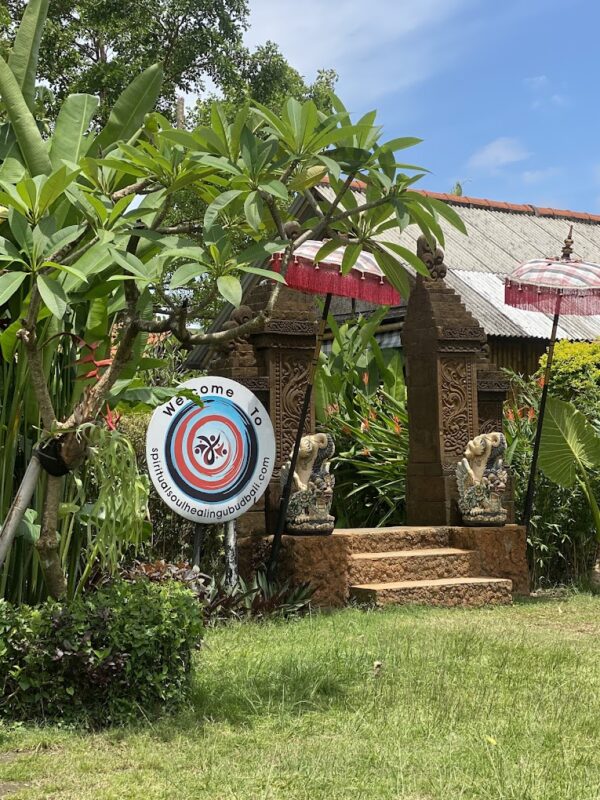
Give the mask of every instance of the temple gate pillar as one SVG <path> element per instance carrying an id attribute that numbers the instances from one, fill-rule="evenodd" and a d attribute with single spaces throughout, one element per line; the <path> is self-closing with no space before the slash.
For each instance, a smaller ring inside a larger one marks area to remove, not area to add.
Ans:
<path id="1" fill-rule="evenodd" d="M 407 525 L 447 525 L 462 524 L 457 502 L 455 470 L 469 440 L 479 433 L 478 389 L 478 364 L 486 337 L 482 328 L 461 302 L 459 295 L 443 281 L 446 271 L 441 250 L 432 253 L 425 239 L 420 237 L 417 249 L 418 254 L 429 267 L 431 278 L 418 277 L 409 299 L 402 339 L 407 369 L 407 395 L 409 426 L 409 456 L 407 474 Z"/>
<path id="2" fill-rule="evenodd" d="M 314 297 L 282 286 L 272 317 L 263 330 L 224 346 L 210 365 L 209 371 L 234 379 L 256 394 L 267 410 L 274 427 L 276 442 L 276 465 L 270 484 L 264 496 L 254 508 L 239 518 L 237 526 L 240 535 L 273 533 L 280 497 L 280 469 L 291 453 L 297 429 L 310 365 L 316 344 L 317 325 Z M 251 291 L 245 305 L 233 313 L 229 326 L 244 323 L 266 307 L 272 290 L 271 283 L 257 286 Z M 315 425 L 315 409 L 313 400 L 305 426 L 305 433 L 313 433 Z"/>

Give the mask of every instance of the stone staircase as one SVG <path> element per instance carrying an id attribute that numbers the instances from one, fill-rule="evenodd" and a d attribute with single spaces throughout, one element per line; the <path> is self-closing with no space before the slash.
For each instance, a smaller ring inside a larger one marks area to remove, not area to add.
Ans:
<path id="1" fill-rule="evenodd" d="M 350 548 L 349 568 L 350 598 L 358 602 L 378 605 L 411 603 L 440 606 L 475 606 L 507 604 L 512 603 L 512 580 L 482 575 L 480 552 L 451 546 L 451 529 L 439 527 L 400 527 L 350 530 L 336 530 L 332 537 L 344 537 Z"/>

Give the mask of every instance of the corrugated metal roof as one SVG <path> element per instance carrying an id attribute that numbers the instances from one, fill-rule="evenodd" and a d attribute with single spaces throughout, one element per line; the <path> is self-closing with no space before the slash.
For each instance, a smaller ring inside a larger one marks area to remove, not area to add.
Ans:
<path id="1" fill-rule="evenodd" d="M 588 215 L 544 209 L 538 210 L 531 206 L 514 206 L 486 201 L 448 196 L 448 200 L 456 209 L 466 225 L 468 236 L 462 234 L 443 220 L 445 262 L 448 268 L 447 283 L 458 292 L 467 308 L 478 320 L 487 334 L 496 336 L 550 338 L 551 320 L 544 314 L 519 310 L 505 305 L 503 279 L 521 262 L 540 256 L 554 256 L 558 255 L 572 223 L 575 255 L 585 260 L 600 262 L 600 219 Z M 563 316 L 559 327 L 558 338 L 585 340 L 600 338 L 600 316 L 589 317 Z M 415 225 L 402 232 L 393 228 L 385 232 L 383 239 L 401 244 L 414 252 L 420 231 Z M 333 199 L 333 190 L 327 185 L 320 185 L 317 190 L 325 197 Z M 354 193 L 358 202 L 365 202 L 361 188 L 354 188 Z"/>

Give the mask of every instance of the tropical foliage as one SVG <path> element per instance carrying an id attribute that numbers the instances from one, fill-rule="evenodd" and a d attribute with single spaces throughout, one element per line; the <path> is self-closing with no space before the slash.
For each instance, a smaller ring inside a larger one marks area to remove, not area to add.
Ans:
<path id="1" fill-rule="evenodd" d="M 382 351 L 373 335 L 386 314 L 384 309 L 366 319 L 362 318 L 339 325 L 330 316 L 329 325 L 334 335 L 330 352 L 322 355 L 316 378 L 318 418 L 323 428 L 332 433 L 337 449 L 333 464 L 336 481 L 333 510 L 339 527 L 372 527 L 405 523 L 406 473 L 408 450 L 408 424 L 402 359 L 399 351 Z"/>
<path id="2" fill-rule="evenodd" d="M 593 429 L 574 407 L 550 395 L 546 422 L 540 455 L 540 470 L 537 475 L 533 512 L 529 530 L 528 552 L 533 585 L 546 585 L 585 580 L 594 561 L 597 547 L 597 532 L 592 505 L 589 500 L 588 485 L 591 489 L 592 504 L 600 489 L 600 472 L 592 467 L 594 444 L 590 442 Z M 540 376 L 527 381 L 512 373 L 513 397 L 506 406 L 504 430 L 508 440 L 508 458 L 513 476 L 517 521 L 522 513 L 530 470 L 542 381 Z M 582 434 L 588 444 L 578 440 Z"/>

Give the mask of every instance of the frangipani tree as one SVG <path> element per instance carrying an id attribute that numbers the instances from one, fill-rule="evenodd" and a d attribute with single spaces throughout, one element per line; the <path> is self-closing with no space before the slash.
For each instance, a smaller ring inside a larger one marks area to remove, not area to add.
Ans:
<path id="1" fill-rule="evenodd" d="M 30 0 L 8 61 L 0 60 L 0 94 L 5 121 L 0 130 L 0 262 L 0 310 L 11 322 L 0 338 L 4 358 L 13 358 L 17 347 L 23 347 L 43 425 L 41 453 L 50 453 L 65 471 L 73 469 L 86 457 L 87 433 L 103 408 L 137 386 L 137 371 L 148 333 L 171 333 L 184 347 L 221 342 L 262 328 L 272 312 L 284 277 L 262 267 L 272 252 L 285 248 L 287 264 L 302 241 L 321 237 L 352 246 L 343 269 L 350 269 L 363 248 L 372 250 L 384 272 L 403 294 L 409 293 L 405 262 L 426 275 L 426 268 L 413 253 L 393 243 L 383 248 L 380 236 L 393 227 L 417 224 L 428 237 L 443 241 L 439 216 L 462 229 L 462 223 L 450 208 L 411 189 L 422 174 L 420 168 L 396 163 L 395 152 L 419 142 L 411 137 L 384 143 L 372 112 L 353 125 L 348 112 L 335 97 L 329 114 L 318 111 L 314 103 L 288 100 L 279 116 L 258 104 L 241 108 L 231 124 L 217 103 L 212 107 L 211 124 L 190 132 L 173 128 L 166 118 L 151 111 L 160 92 L 161 70 L 159 64 L 140 74 L 119 98 L 104 129 L 96 131 L 93 122 L 98 99 L 90 95 L 72 95 L 64 101 L 51 136 L 43 137 L 32 113 L 35 84 L 35 63 L 49 0 Z M 236 331 L 209 333 L 194 329 L 194 322 L 217 295 L 237 306 L 242 298 L 240 275 L 250 270 L 274 282 L 268 306 Z M 67 414 L 58 414 L 45 367 L 48 348 L 75 334 L 82 351 L 93 347 L 95 371 L 86 357 Z M 64 591 L 65 575 L 57 557 L 56 525 L 62 477 L 49 473 L 39 549 L 48 589 L 56 597 Z M 35 457 L 13 508 L 4 522 L 0 540 L 1 561 L 41 469 Z M 195 191 L 206 209 L 203 217 L 170 227 L 164 222 L 182 189 Z M 316 201 L 310 189 L 326 177 L 336 192 L 333 201 Z M 291 216 L 297 197 L 304 196 L 315 213 L 302 223 Z M 350 190 L 356 177 L 366 183 L 366 201 L 359 205 Z M 190 301 L 198 284 L 206 287 L 199 304 Z"/>

